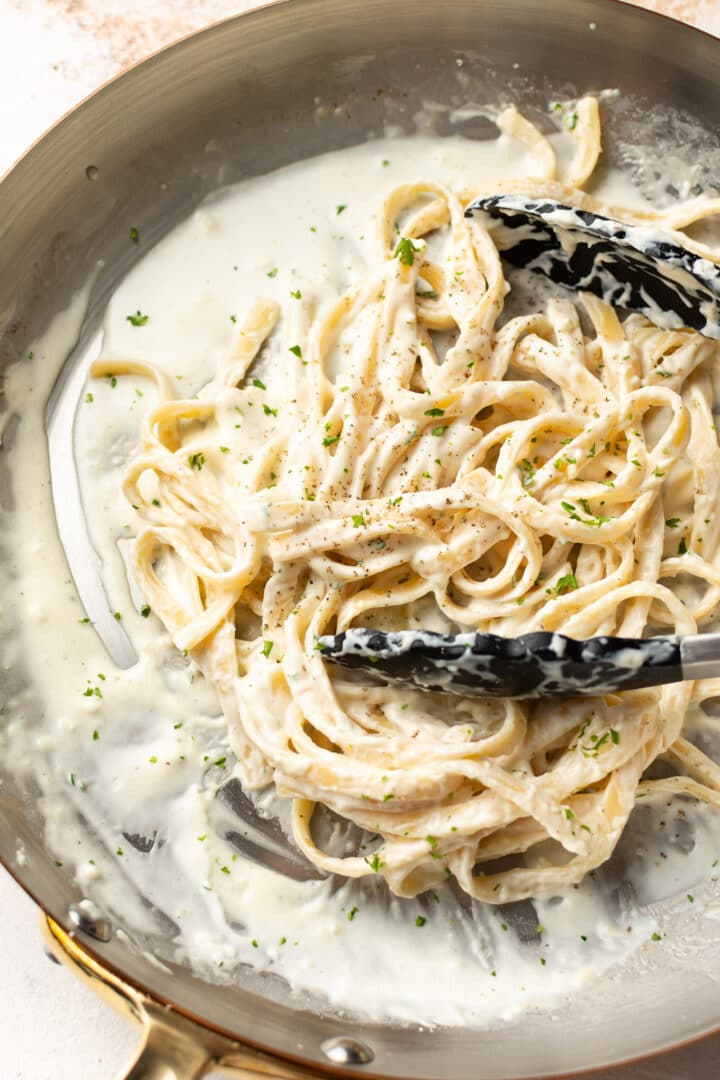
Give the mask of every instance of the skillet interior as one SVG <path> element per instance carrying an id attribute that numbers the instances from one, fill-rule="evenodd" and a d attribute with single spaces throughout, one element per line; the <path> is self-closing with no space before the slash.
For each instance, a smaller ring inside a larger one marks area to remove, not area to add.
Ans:
<path id="1" fill-rule="evenodd" d="M 709 175 L 719 175 L 720 144 L 715 107 L 720 89 L 720 44 L 696 31 L 608 0 L 551 0 L 539 12 L 536 0 L 392 0 L 294 0 L 225 22 L 162 52 L 96 94 L 34 147 L 0 186 L 2 366 L 24 356 L 30 343 L 103 259 L 91 299 L 89 322 L 137 254 L 127 242 L 126 222 L 133 221 L 150 244 L 216 187 L 330 149 L 355 144 L 392 123 L 412 132 L 424 101 L 451 105 L 515 100 L 541 118 L 549 99 L 607 87 L 619 87 L 624 99 L 612 105 L 605 146 L 632 161 L 634 145 L 663 146 L 663 156 L 705 161 Z M 610 974 L 553 1012 L 564 1023 L 551 1023 L 547 1012 L 528 1016 L 496 1031 L 438 1031 L 371 1026 L 280 1003 L 272 984 L 257 980 L 234 990 L 208 984 L 184 969 L 162 970 L 115 935 L 109 943 L 85 942 L 107 964 L 206 1022 L 279 1053 L 324 1063 L 320 1043 L 336 1034 L 355 1034 L 376 1051 L 370 1074 L 397 1077 L 479 1078 L 535 1077 L 607 1064 L 682 1041 L 718 1026 L 720 987 L 686 961 L 644 968 L 642 980 Z M 0 853 L 27 889 L 62 926 L 77 892 L 44 849 L 32 795 L 13 775 L 11 760 L 0 763 Z M 28 680 L 20 657 L 4 674 L 5 701 Z M 703 958 L 720 964 L 720 933 L 708 919 Z M 494 134 L 491 122 L 477 116 L 456 129 L 477 138 Z M 11 480 L 1 462 L 0 489 L 4 507 L 11 507 Z M 655 162 L 639 169 L 646 184 L 654 183 Z M 438 131 L 448 130 L 448 112 L 434 113 Z M 28 859 L 20 869 L 15 858 L 21 840 Z"/>

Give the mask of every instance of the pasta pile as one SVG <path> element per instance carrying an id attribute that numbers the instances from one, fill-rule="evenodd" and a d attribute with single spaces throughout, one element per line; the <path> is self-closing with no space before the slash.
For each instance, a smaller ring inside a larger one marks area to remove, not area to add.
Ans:
<path id="1" fill-rule="evenodd" d="M 491 233 L 462 210 L 483 188 L 455 191 L 420 181 L 393 189 L 382 207 L 378 261 L 362 279 L 319 314 L 308 297 L 291 297 L 284 315 L 273 301 L 255 300 L 224 368 L 192 399 L 174 400 L 168 378 L 147 363 L 101 359 L 93 374 L 135 372 L 155 379 L 159 399 L 144 420 L 140 444 L 125 478 L 125 494 L 144 522 L 135 542 L 132 573 L 153 611 L 217 689 L 245 786 L 256 790 L 272 783 L 293 801 L 294 841 L 315 865 L 348 878 L 380 873 L 395 894 L 410 897 L 452 876 L 472 896 L 493 903 L 546 894 L 577 882 L 610 856 L 639 794 L 684 792 L 720 807 L 720 768 L 681 735 L 688 706 L 720 692 L 711 680 L 593 698 L 526 702 L 478 700 L 361 684 L 325 662 L 315 645 L 318 636 L 356 626 L 486 631 L 511 636 L 534 630 L 557 630 L 577 639 L 599 634 L 692 633 L 716 618 L 720 595 L 719 447 L 712 413 L 718 345 L 688 330 L 663 331 L 636 314 L 623 319 L 592 295 L 551 299 L 534 314 L 501 319 L 508 286 Z M 581 191 L 601 152 L 597 102 L 586 97 L 567 115 L 576 154 L 560 180 L 551 143 L 513 108 L 499 116 L 501 131 L 527 144 L 537 163 L 536 175 L 498 188 L 552 199 L 673 232 L 719 210 L 713 200 L 696 200 L 656 213 L 606 207 Z M 378 838 L 346 858 L 319 849 L 311 824 L 319 804 Z M 268 376 L 254 363 L 271 335 L 283 359 Z M 668 779 L 642 780 L 647 767 L 660 756 L 674 768 Z"/>

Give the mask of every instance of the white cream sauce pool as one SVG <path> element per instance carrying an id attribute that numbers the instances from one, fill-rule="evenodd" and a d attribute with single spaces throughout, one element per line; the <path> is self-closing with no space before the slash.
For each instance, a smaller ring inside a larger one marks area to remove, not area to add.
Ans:
<path id="1" fill-rule="evenodd" d="M 153 386 L 135 376 L 88 381 L 78 399 L 74 440 L 82 498 L 109 603 L 134 643 L 140 660 L 125 672 L 114 667 L 80 603 L 55 533 L 44 428 L 44 406 L 58 370 L 76 340 L 85 310 L 82 296 L 8 373 L 6 393 L 11 412 L 22 416 L 7 456 L 14 475 L 15 510 L 4 525 L 17 579 L 4 582 L 4 606 L 23 628 L 14 645 L 32 659 L 33 693 L 41 702 L 42 719 L 32 724 L 28 695 L 13 699 L 0 750 L 40 780 L 48 846 L 89 897 L 108 910 L 136 941 L 146 932 L 161 937 L 156 958 L 182 960 L 212 980 L 242 981 L 242 964 L 283 976 L 298 1004 L 313 994 L 336 1009 L 380 1019 L 423 1023 L 488 1025 L 532 1005 L 543 1005 L 632 954 L 656 949 L 658 901 L 700 904 L 718 852 L 707 811 L 689 804 L 680 809 L 662 803 L 623 841 L 628 887 L 620 892 L 604 872 L 558 898 L 501 910 L 458 901 L 449 888 L 417 900 L 389 899 L 375 882 L 294 881 L 250 862 L 218 836 L 216 790 L 232 773 L 225 730 L 214 695 L 184 658 L 175 652 L 157 620 L 139 614 L 143 600 L 128 587 L 121 551 L 137 522 L 119 487 L 142 415 L 152 402 Z M 232 345 L 235 323 L 258 295 L 287 304 L 294 289 L 325 303 L 377 258 L 376 212 L 390 187 L 421 177 L 455 185 L 532 174 L 532 160 L 505 136 L 492 143 L 419 137 L 382 140 L 310 160 L 220 192 L 138 261 L 109 302 L 102 344 L 103 355 L 147 359 L 183 385 L 183 396 L 197 392 Z M 283 377 L 282 360 L 270 347 L 264 369 L 269 387 Z M 612 198 L 639 204 L 639 196 L 611 174 Z M 126 836 L 153 840 L 151 851 L 138 850 Z M 137 327 L 126 318 L 140 311 L 149 319 Z"/>

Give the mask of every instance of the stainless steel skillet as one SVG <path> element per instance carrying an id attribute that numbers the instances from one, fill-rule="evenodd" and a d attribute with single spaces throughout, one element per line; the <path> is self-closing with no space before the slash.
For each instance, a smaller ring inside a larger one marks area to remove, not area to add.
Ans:
<path id="1" fill-rule="evenodd" d="M 438 132 L 491 137 L 494 125 L 467 103 L 518 101 L 542 123 L 548 99 L 617 86 L 624 98 L 607 101 L 607 146 L 651 185 L 658 160 L 645 165 L 632 148 L 663 145 L 663 169 L 672 155 L 694 164 L 690 184 L 718 176 L 717 100 L 720 87 L 720 45 L 698 32 L 607 0 L 555 0 L 540 7 L 535 0 L 454 0 L 445 4 L 417 0 L 291 0 L 219 25 L 160 54 L 100 91 L 41 141 L 0 185 L 0 356 L 4 365 L 26 355 L 30 343 L 103 259 L 94 288 L 84 341 L 110 289 L 139 253 L 127 240 L 127 225 L 134 224 L 149 246 L 214 187 L 324 150 L 358 142 L 391 123 L 411 131 L 422 102 L 435 101 L 448 108 L 434 113 Z M 529 1015 L 491 1032 L 470 1030 L 425 1031 L 331 1016 L 321 1002 L 289 1003 L 275 984 L 248 974 L 246 985 L 235 988 L 211 984 L 166 959 L 164 970 L 146 955 L 167 956 L 162 936 L 140 940 L 119 911 L 98 922 L 91 909 L 74 907 L 82 898 L 45 849 L 34 791 L 17 777 L 10 757 L 0 764 L 0 851 L 6 864 L 54 920 L 55 927 L 71 930 L 88 958 L 81 961 L 96 980 L 112 981 L 131 1011 L 152 1015 L 148 1051 L 134 1076 L 199 1076 L 209 1060 L 232 1053 L 223 1033 L 244 1046 L 234 1056 L 246 1075 L 316 1075 L 324 1070 L 346 1075 L 491 1080 L 565 1074 L 633 1058 L 720 1027 L 720 989 L 701 970 L 678 962 L 679 936 L 638 978 L 600 978 L 574 999 L 547 1013 Z M 3 719 L 29 684 L 29 657 L 17 657 L 3 674 Z M 710 918 L 704 926 L 703 962 L 720 968 L 720 934 Z M 0 483 L 4 512 L 12 512 L 12 480 L 2 459 Z M 2 552 L 6 588 L 11 588 L 11 552 Z M 24 696 L 24 721 L 33 724 L 32 697 Z M 5 442 L 18 422 L 3 415 Z M 1 633 L 11 638 L 14 628 L 5 620 Z M 73 948 L 56 928 L 55 940 Z"/>

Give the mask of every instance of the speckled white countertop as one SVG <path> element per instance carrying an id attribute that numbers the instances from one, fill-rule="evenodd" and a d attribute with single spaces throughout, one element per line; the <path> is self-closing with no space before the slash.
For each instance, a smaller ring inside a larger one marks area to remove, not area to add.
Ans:
<path id="1" fill-rule="evenodd" d="M 261 0 L 93 0 L 0 0 L 0 174 L 54 121 L 116 72 L 188 32 L 260 4 Z M 131 1057 L 139 1031 L 117 1015 L 64 968 L 53 965 L 44 957 L 37 910 L 11 879 L 0 871 L 0 1076 L 5 1080 L 102 1080 L 115 1076 Z M 720 1035 L 682 1051 L 617 1072 L 594 1074 L 599 1080 L 714 1080 L 720 1073 Z M 720 36 L 720 0 L 634 0 L 640 5 L 699 25 Z"/>

